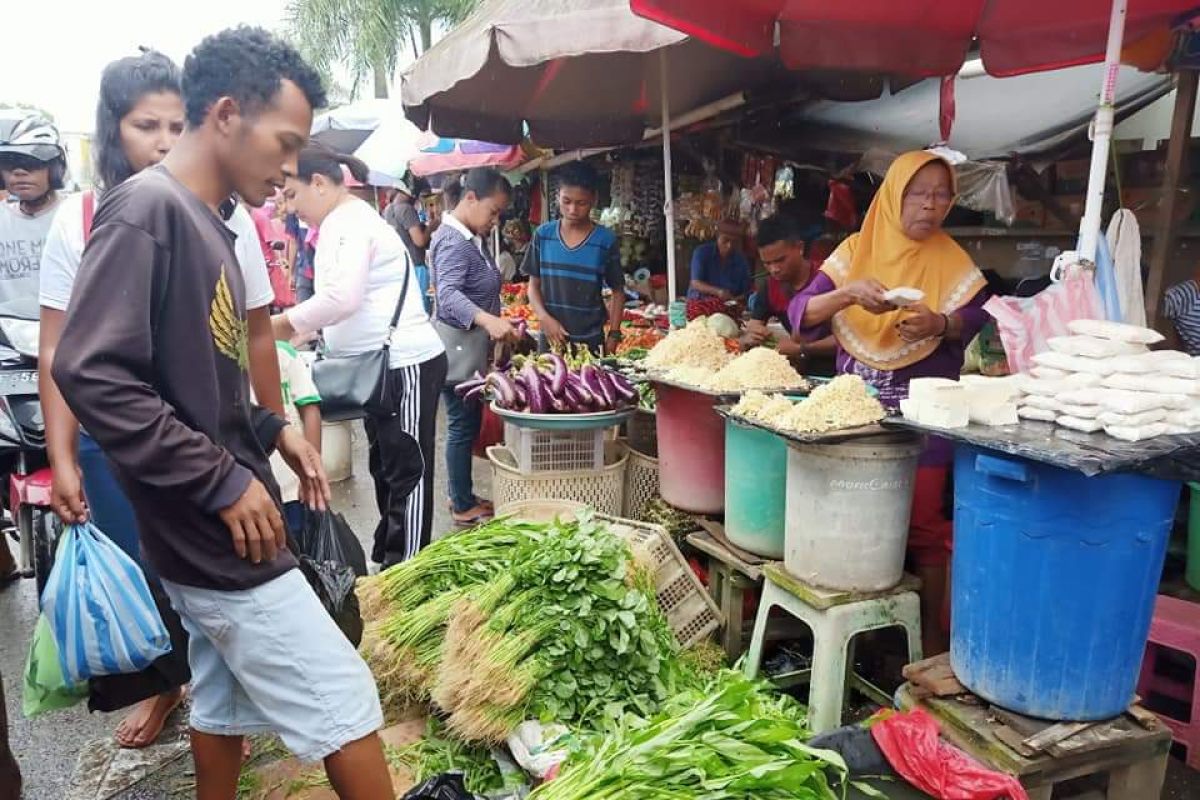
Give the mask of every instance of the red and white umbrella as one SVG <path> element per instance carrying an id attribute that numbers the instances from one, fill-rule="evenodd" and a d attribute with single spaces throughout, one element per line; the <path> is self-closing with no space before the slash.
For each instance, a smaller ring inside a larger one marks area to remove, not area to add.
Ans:
<path id="1" fill-rule="evenodd" d="M 634 13 L 746 58 L 776 54 L 789 69 L 844 69 L 925 77 L 956 75 L 977 45 L 984 69 L 1000 77 L 1104 61 L 1106 65 L 1094 131 L 1094 145 L 1086 209 L 1081 226 L 1080 256 L 1094 262 L 1113 118 L 1117 73 L 1124 43 L 1162 53 L 1169 45 L 1173 26 L 1200 11 L 1198 0 L 905 0 L 853 0 L 844 3 L 825 0 L 629 0 Z"/>

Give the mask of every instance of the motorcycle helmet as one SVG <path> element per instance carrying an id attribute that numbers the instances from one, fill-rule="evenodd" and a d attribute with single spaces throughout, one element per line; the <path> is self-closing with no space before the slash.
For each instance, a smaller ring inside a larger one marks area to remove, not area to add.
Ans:
<path id="1" fill-rule="evenodd" d="M 0 166 L 17 161 L 31 159 L 46 165 L 50 171 L 50 183 L 52 191 L 63 189 L 66 167 L 65 152 L 61 146 L 59 132 L 52 122 L 40 114 L 32 113 L 21 117 L 0 118 Z"/>

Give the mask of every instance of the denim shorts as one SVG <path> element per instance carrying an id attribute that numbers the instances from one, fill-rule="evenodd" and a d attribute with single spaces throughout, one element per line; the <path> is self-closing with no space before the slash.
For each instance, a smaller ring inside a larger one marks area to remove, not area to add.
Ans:
<path id="1" fill-rule="evenodd" d="M 376 685 L 365 663 L 334 623 L 298 569 L 293 569 L 268 583 L 243 591 L 222 591 L 185 586 L 164 580 L 163 584 L 190 637 L 189 661 L 193 677 L 191 727 L 202 734 L 233 736 L 274 732 L 301 761 L 319 761 L 382 727 L 383 719 Z"/>

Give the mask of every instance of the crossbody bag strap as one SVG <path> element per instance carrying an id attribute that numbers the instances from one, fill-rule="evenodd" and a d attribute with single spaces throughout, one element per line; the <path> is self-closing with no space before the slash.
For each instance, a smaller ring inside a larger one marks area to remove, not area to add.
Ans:
<path id="1" fill-rule="evenodd" d="M 399 296 L 395 310 L 390 322 L 387 336 L 384 343 L 384 350 L 390 349 L 390 345 L 392 337 L 398 325 L 409 286 L 411 276 L 415 269 L 410 258 L 406 263 L 407 265 L 400 295 Z"/>

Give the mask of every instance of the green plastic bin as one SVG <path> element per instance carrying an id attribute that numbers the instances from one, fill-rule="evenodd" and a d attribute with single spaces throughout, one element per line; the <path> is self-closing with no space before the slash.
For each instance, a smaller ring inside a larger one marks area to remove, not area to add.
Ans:
<path id="1" fill-rule="evenodd" d="M 767 431 L 726 418 L 725 461 L 725 532 L 731 542 L 740 548 L 767 558 L 779 560 L 784 558 L 785 510 L 787 479 L 787 445 L 783 439 Z"/>

